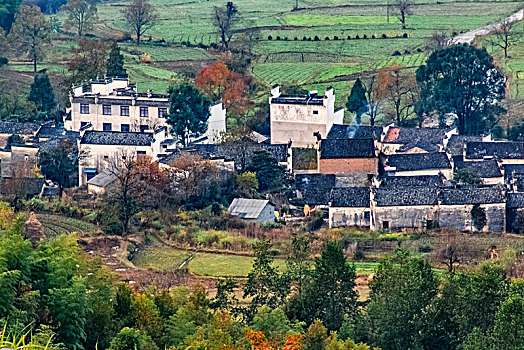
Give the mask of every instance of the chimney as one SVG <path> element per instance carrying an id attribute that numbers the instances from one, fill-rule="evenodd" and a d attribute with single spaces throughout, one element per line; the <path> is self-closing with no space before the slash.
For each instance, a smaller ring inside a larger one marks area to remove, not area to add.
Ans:
<path id="1" fill-rule="evenodd" d="M 274 85 L 276 86 L 272 86 L 274 87 L 272 88 L 270 93 L 272 98 L 275 98 L 280 96 L 281 95 L 280 86 L 278 85 Z"/>

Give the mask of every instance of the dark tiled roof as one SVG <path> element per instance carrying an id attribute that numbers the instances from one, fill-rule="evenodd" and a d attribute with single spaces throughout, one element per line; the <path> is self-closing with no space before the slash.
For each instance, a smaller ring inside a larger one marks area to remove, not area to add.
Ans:
<path id="1" fill-rule="evenodd" d="M 308 97 L 307 95 L 292 95 L 282 94 L 278 97 L 272 98 L 270 103 L 279 104 L 289 104 L 312 105 L 323 105 L 324 96 L 316 95 L 312 97 Z"/>
<path id="2" fill-rule="evenodd" d="M 485 157 L 497 157 L 501 159 L 524 159 L 524 143 L 520 142 L 468 142 L 466 145 L 466 159 L 482 159 Z"/>
<path id="3" fill-rule="evenodd" d="M 23 192 L 28 195 L 34 196 L 40 194 L 41 191 L 44 184 L 44 178 L 23 178 L 22 181 Z M 11 194 L 15 191 L 20 190 L 19 184 L 14 184 L 21 179 L 9 178 L 5 178 L 2 182 L 0 186 L 0 193 L 5 194 Z"/>
<path id="4" fill-rule="evenodd" d="M 36 139 L 45 138 L 68 138 L 72 140 L 76 140 L 79 136 L 78 132 L 67 130 L 62 127 L 48 126 L 42 126 L 38 131 L 35 136 Z"/>
<path id="5" fill-rule="evenodd" d="M 507 193 L 507 200 L 506 204 L 508 208 L 524 208 L 524 193 Z"/>
<path id="6" fill-rule="evenodd" d="M 153 139 L 153 133 L 125 132 L 101 131 L 86 131 L 83 136 L 81 140 L 81 144 L 113 145 L 143 146 L 150 146 Z"/>
<path id="7" fill-rule="evenodd" d="M 505 178 L 511 177 L 512 175 L 523 174 L 524 174 L 524 164 L 506 164 L 508 165 L 503 165 L 503 167 Z"/>
<path id="8" fill-rule="evenodd" d="M 455 171 L 460 170 L 468 170 L 474 173 L 483 178 L 491 178 L 502 177 L 502 173 L 496 160 L 492 159 L 485 160 L 479 161 L 463 161 L 462 156 L 454 157 L 454 163 Z"/>
<path id="9" fill-rule="evenodd" d="M 370 189 L 367 187 L 349 187 L 345 188 L 334 188 L 331 192 L 331 206 L 336 207 L 370 207 Z"/>
<path id="10" fill-rule="evenodd" d="M 321 141 L 320 152 L 320 159 L 335 159 L 358 158 L 372 158 L 376 157 L 374 140 L 370 139 L 325 139 Z"/>
<path id="11" fill-rule="evenodd" d="M 419 140 L 420 141 L 410 143 L 402 146 L 399 148 L 399 152 L 406 152 L 410 150 L 415 148 L 419 148 L 427 152 L 437 152 L 441 149 L 435 144 Z"/>
<path id="12" fill-rule="evenodd" d="M 437 188 L 427 187 L 381 187 L 374 190 L 375 192 L 374 198 L 378 206 L 403 206 L 426 205 L 433 205 L 437 204 Z"/>
<path id="13" fill-rule="evenodd" d="M 312 189 L 319 189 L 328 190 L 334 188 L 336 183 L 336 175 L 332 174 L 296 174 L 295 177 L 295 182 L 297 190 Z"/>
<path id="14" fill-rule="evenodd" d="M 372 139 L 380 141 L 383 130 L 383 128 L 379 126 L 370 126 L 346 125 L 334 124 L 326 137 L 328 139 L 346 139 L 350 138 L 365 139 Z"/>
<path id="15" fill-rule="evenodd" d="M 412 171 L 430 169 L 451 169 L 451 164 L 445 152 L 438 152 L 436 153 L 428 153 L 406 154 L 396 154 L 387 156 L 387 166 L 395 167 L 397 171 Z"/>
<path id="16" fill-rule="evenodd" d="M 323 189 L 307 188 L 309 189 L 302 190 L 301 193 L 304 204 L 315 205 L 327 205 L 331 199 L 331 193 L 330 189 Z"/>
<path id="17" fill-rule="evenodd" d="M 28 135 L 32 135 L 37 131 L 40 126 L 38 123 L 24 122 L 4 121 L 0 121 L 0 134 L 11 134 Z"/>
<path id="18" fill-rule="evenodd" d="M 423 142 L 435 144 L 442 144 L 445 137 L 446 132 L 450 131 L 449 129 L 433 128 L 418 128 L 396 127 L 390 127 L 384 139 L 384 143 L 402 144 L 406 144 Z"/>
<path id="19" fill-rule="evenodd" d="M 502 186 L 479 187 L 477 186 L 465 186 L 456 188 L 442 189 L 439 193 L 439 200 L 442 205 L 455 205 L 478 204 L 503 203 L 505 200 L 504 192 Z"/>
<path id="20" fill-rule="evenodd" d="M 381 181 L 381 187 L 414 187 L 419 186 L 434 187 L 438 187 L 443 185 L 443 180 L 440 176 L 436 175 L 425 175 L 423 176 L 392 176 L 386 177 Z"/>
<path id="21" fill-rule="evenodd" d="M 478 136 L 460 135 L 452 135 L 449 140 L 447 144 L 447 149 L 448 151 L 452 156 L 463 155 L 464 145 L 468 142 L 478 142 L 482 141 L 482 137 Z"/>

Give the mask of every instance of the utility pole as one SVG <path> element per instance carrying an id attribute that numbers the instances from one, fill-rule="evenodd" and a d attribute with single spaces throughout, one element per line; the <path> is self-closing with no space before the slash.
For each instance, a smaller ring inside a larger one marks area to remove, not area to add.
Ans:
<path id="1" fill-rule="evenodd" d="M 390 23 L 389 8 L 390 7 L 389 4 L 389 0 L 387 0 L 387 21 L 388 25 Z"/>

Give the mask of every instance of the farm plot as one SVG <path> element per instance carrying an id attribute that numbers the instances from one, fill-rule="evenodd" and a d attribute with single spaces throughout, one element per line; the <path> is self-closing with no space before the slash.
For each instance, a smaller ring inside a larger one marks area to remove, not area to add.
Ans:
<path id="1" fill-rule="evenodd" d="M 47 237 L 55 237 L 61 234 L 67 234 L 75 232 L 82 235 L 86 235 L 93 234 L 99 232 L 98 227 L 90 223 L 76 219 L 58 215 L 46 214 L 37 214 L 37 218 L 41 223 L 44 228 L 44 231 Z"/>

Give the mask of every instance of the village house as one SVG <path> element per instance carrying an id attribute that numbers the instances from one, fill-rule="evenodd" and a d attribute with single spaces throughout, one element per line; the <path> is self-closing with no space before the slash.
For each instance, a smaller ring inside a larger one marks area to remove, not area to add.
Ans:
<path id="1" fill-rule="evenodd" d="M 442 175 L 447 179 L 451 179 L 453 174 L 452 167 L 450 160 L 445 152 L 436 152 L 434 153 L 422 153 L 385 155 L 381 157 L 381 172 L 386 176 L 409 176 L 438 175 Z"/>
<path id="2" fill-rule="evenodd" d="M 506 204 L 504 190 L 503 186 L 498 185 L 496 186 L 464 186 L 452 188 L 444 188 L 439 191 L 438 199 L 439 205 L 439 212 L 438 219 L 439 227 L 443 228 L 472 231 L 481 231 L 504 232 L 506 223 Z"/>
<path id="3" fill-rule="evenodd" d="M 474 174 L 479 176 L 484 184 L 491 184 L 491 185 L 504 183 L 504 178 L 502 173 L 498 162 L 494 159 L 490 159 L 475 161 L 463 161 L 462 155 L 453 157 L 454 172 L 466 170 Z"/>
<path id="4" fill-rule="evenodd" d="M 485 136 L 463 135 L 453 134 L 447 143 L 446 148 L 446 152 L 453 157 L 458 156 L 463 156 L 466 143 L 471 142 L 480 142 L 484 141 L 487 142 L 492 141 L 491 134 Z"/>
<path id="5" fill-rule="evenodd" d="M 371 219 L 370 200 L 370 187 L 347 187 L 345 188 L 335 188 L 331 190 L 329 206 L 329 227 L 354 226 L 364 228 L 369 228 Z"/>
<path id="6" fill-rule="evenodd" d="M 7 143 L 8 138 L 13 135 L 18 135 L 26 142 L 30 141 L 30 140 L 40 128 L 42 124 L 30 122 L 22 122 L 6 121 L 0 120 L 0 146 L 5 147 Z"/>
<path id="7" fill-rule="evenodd" d="M 321 174 L 317 173 L 315 174 L 296 174 L 295 177 L 296 197 L 304 203 L 310 206 L 327 206 L 330 200 L 331 191 L 336 185 L 336 175 L 332 174 Z"/>
<path id="8" fill-rule="evenodd" d="M 239 198 L 235 198 L 232 202 L 227 211 L 232 215 L 237 216 L 247 221 L 263 223 L 273 222 L 275 219 L 275 206 L 270 203 L 269 200 Z"/>
<path id="9" fill-rule="evenodd" d="M 372 139 L 358 139 L 352 138 L 350 139 L 324 139 L 320 141 L 318 156 L 318 168 L 320 173 L 325 174 L 344 174 L 359 173 L 366 174 L 369 178 L 378 173 L 378 156 L 376 142 Z"/>
<path id="10" fill-rule="evenodd" d="M 349 139 L 353 138 L 360 139 L 372 139 L 377 142 L 381 142 L 385 134 L 385 131 L 390 127 L 374 126 L 361 125 L 351 124 L 334 124 L 331 128 L 326 137 L 326 139 Z"/>
<path id="11" fill-rule="evenodd" d="M 385 129 L 385 135 L 382 140 L 381 152 L 387 155 L 399 153 L 418 153 L 439 152 L 443 151 L 449 139 L 453 134 L 457 134 L 457 129 L 426 128 L 417 128 L 397 127 L 392 125 Z"/>
<path id="12" fill-rule="evenodd" d="M 524 164 L 520 164 L 512 165 L 514 164 L 503 165 L 504 177 L 504 182 L 508 191 L 511 192 L 524 192 Z"/>
<path id="13" fill-rule="evenodd" d="M 420 187 L 439 187 L 443 186 L 446 179 L 443 175 L 423 175 L 421 176 L 391 176 L 380 179 L 379 187 Z"/>
<path id="14" fill-rule="evenodd" d="M 31 140 L 35 143 L 40 143 L 52 140 L 61 139 L 68 139 L 76 143 L 76 141 L 79 137 L 80 133 L 76 131 L 67 130 L 63 127 L 59 127 L 53 124 L 44 124 L 39 128 Z"/>
<path id="15" fill-rule="evenodd" d="M 489 142 L 467 142 L 464 153 L 464 161 L 471 161 L 496 158 L 502 165 L 515 164 L 524 164 L 524 143 L 520 142 L 508 142 L 493 141 Z"/>
<path id="16" fill-rule="evenodd" d="M 310 146 L 314 146 L 317 140 L 315 134 L 317 133 L 325 137 L 329 132 L 333 124 L 343 124 L 344 111 L 343 108 L 335 110 L 335 94 L 333 88 L 328 88 L 325 92 L 325 96 L 318 95 L 317 91 L 311 91 L 304 95 L 290 95 L 282 94 L 278 85 L 271 90 L 269 99 L 270 111 L 270 139 L 272 144 L 286 144 L 291 141 L 293 147 L 304 148 Z"/>
<path id="17" fill-rule="evenodd" d="M 427 227 L 433 227 L 437 219 L 438 189 L 434 187 L 390 187 L 384 187 L 374 188 L 371 195 L 371 230 L 387 229 L 391 230 L 414 229 L 419 229 Z"/>
<path id="18" fill-rule="evenodd" d="M 87 189 L 88 193 L 99 195 L 105 194 L 106 192 L 114 186 L 117 179 L 115 172 L 116 170 L 110 168 L 106 168 L 96 175 L 87 181 Z"/>

